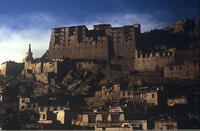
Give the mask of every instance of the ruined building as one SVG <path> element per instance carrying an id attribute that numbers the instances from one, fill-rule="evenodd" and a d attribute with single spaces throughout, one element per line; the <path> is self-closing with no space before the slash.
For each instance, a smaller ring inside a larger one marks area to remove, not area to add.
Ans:
<path id="1" fill-rule="evenodd" d="M 59 77 L 63 75 L 63 73 L 65 73 L 67 69 L 71 67 L 71 66 L 68 65 L 71 64 L 69 65 L 73 64 L 68 62 L 70 61 L 66 61 L 62 59 L 53 59 L 49 60 L 41 59 L 33 59 L 31 50 L 31 46 L 29 43 L 29 49 L 25 58 L 24 60 L 23 58 L 24 68 L 24 69 L 22 73 L 25 77 L 32 78 L 37 79 L 35 80 L 45 83 L 49 84 L 48 83 L 54 84 L 57 82 L 55 81 L 60 79 Z"/>
<path id="2" fill-rule="evenodd" d="M 21 63 L 17 63 L 13 61 L 8 61 L 1 64 L 1 70 L 0 74 L 4 76 L 11 76 L 11 75 L 15 76 L 19 74 L 20 74 L 24 67 L 25 66 Z"/>

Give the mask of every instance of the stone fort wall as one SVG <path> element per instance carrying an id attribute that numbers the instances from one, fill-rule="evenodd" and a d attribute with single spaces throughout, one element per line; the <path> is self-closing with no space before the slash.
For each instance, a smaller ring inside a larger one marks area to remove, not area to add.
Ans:
<path id="1" fill-rule="evenodd" d="M 152 51 L 148 53 L 148 52 L 145 53 L 141 51 L 135 51 L 134 70 L 141 72 L 150 71 L 157 71 L 161 70 L 166 66 L 173 65 L 174 63 L 175 49 L 170 49 L 166 50 Z"/>

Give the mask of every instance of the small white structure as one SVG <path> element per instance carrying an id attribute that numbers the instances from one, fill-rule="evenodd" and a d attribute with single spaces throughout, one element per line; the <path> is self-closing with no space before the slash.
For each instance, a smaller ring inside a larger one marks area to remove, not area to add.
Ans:
<path id="1" fill-rule="evenodd" d="M 123 123 L 125 121 L 124 114 L 123 112 L 84 112 L 86 113 L 78 114 L 78 115 L 77 119 L 72 121 L 72 125 L 85 126 L 93 127 L 97 126 L 100 127 L 105 127 L 105 125 L 107 125 L 106 127 L 110 127 L 114 122 L 114 125 L 119 127 L 119 124 Z"/>
<path id="2" fill-rule="evenodd" d="M 184 96 L 180 97 L 174 98 L 168 98 L 167 101 L 167 105 L 169 106 L 173 106 L 177 105 L 186 104 L 188 103 L 187 98 Z"/>
<path id="3" fill-rule="evenodd" d="M 147 130 L 147 120 L 133 120 L 131 124 L 133 128 L 133 130 Z"/>
<path id="4" fill-rule="evenodd" d="M 154 105 L 157 106 L 158 104 L 158 95 L 157 90 L 151 90 L 145 89 L 147 90 L 143 90 L 135 91 L 134 94 L 134 100 L 132 100 L 136 103 L 146 103 L 150 105 Z"/>
<path id="5" fill-rule="evenodd" d="M 35 110 L 33 111 L 37 112 L 38 104 L 39 103 L 33 103 L 35 102 L 31 101 L 31 99 L 26 97 L 19 97 L 19 111 L 31 110 Z"/>
<path id="6" fill-rule="evenodd" d="M 176 130 L 177 128 L 177 121 L 171 120 L 158 120 L 154 122 L 154 129 L 157 130 L 165 130 L 169 129 L 172 130 Z"/>
<path id="7" fill-rule="evenodd" d="M 122 108 L 118 106 L 119 107 L 111 107 L 109 108 L 109 112 L 123 112 Z"/>
<path id="8" fill-rule="evenodd" d="M 122 123 L 122 124 L 118 126 L 114 126 L 102 127 L 95 126 L 95 130 L 104 130 L 117 131 L 125 131 L 123 130 L 128 131 L 132 131 L 133 129 L 133 128 L 130 123 L 126 122 L 127 123 Z"/>
<path id="9" fill-rule="evenodd" d="M 42 106 L 38 108 L 39 115 L 39 119 L 38 123 L 43 124 L 52 124 L 54 120 L 55 121 L 60 121 L 61 124 L 64 124 L 65 123 L 66 111 L 69 111 L 69 107 L 61 106 L 57 107 L 53 106 Z"/>

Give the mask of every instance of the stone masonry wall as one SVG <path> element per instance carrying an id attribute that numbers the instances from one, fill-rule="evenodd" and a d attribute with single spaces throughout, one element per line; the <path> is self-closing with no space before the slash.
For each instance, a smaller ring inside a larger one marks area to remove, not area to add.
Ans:
<path id="1" fill-rule="evenodd" d="M 24 67 L 24 64 L 20 63 L 16 63 L 12 61 L 10 61 L 3 63 L 1 66 L 1 75 L 7 76 L 8 75 L 17 75 L 21 73 Z"/>
<path id="2" fill-rule="evenodd" d="M 170 78 L 185 79 L 194 79 L 198 78 L 199 74 L 199 63 L 196 62 L 198 61 L 191 61 L 193 62 L 185 61 L 184 64 L 180 65 L 176 65 L 167 67 L 164 68 L 164 78 Z"/>
<path id="3" fill-rule="evenodd" d="M 147 53 L 145 53 L 138 51 L 134 52 L 136 53 L 135 55 L 134 68 L 135 70 L 140 72 L 151 71 L 156 71 L 161 70 L 166 66 L 172 65 L 174 62 L 174 60 L 175 50 L 170 49 L 172 50 L 163 51 L 159 51 Z"/>

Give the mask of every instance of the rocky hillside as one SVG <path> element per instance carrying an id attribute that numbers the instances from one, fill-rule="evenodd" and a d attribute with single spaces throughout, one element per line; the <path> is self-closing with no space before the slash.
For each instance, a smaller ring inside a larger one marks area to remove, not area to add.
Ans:
<path id="1" fill-rule="evenodd" d="M 168 47 L 185 48 L 191 48 L 200 47 L 200 17 L 199 17 L 194 20 L 194 19 L 191 20 L 186 18 L 179 21 L 174 24 L 162 29 L 156 30 L 158 29 L 152 30 L 149 32 L 141 33 L 137 39 L 137 48 L 139 48 L 141 50 L 147 50 L 153 48 L 163 48 Z"/>

